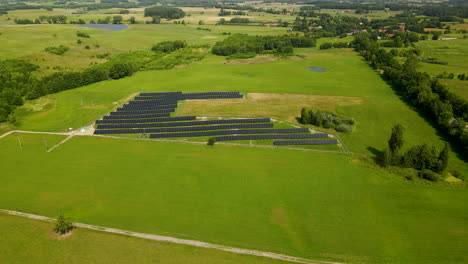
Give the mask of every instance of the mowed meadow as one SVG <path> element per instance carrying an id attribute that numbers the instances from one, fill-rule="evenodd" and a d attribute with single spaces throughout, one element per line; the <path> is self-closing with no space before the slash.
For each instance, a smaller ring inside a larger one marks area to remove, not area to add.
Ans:
<path id="1" fill-rule="evenodd" d="M 0 186 L 1 207 L 50 216 L 64 212 L 77 221 L 137 231 L 181 237 L 247 248 L 253 248 L 313 258 L 351 262 L 382 263 L 394 262 L 411 263 L 466 263 L 465 245 L 467 241 L 466 189 L 417 185 L 364 166 L 347 155 L 320 153 L 278 149 L 262 149 L 219 145 L 213 148 L 205 145 L 141 141 L 88 137 L 75 137 L 49 154 L 44 151 L 42 135 L 14 134 L 1 140 L 2 179 L 6 184 Z M 22 139 L 23 148 L 19 149 L 17 135 Z"/>
<path id="2" fill-rule="evenodd" d="M 244 263 L 251 264 L 274 263 L 283 264 L 290 263 L 271 259 L 234 254 L 217 250 L 213 250 L 153 241 L 113 234 L 99 232 L 82 229 L 76 229 L 72 231 L 72 235 L 62 238 L 52 232 L 53 224 L 4 214 L 0 214 L 0 229 L 9 231 L 3 233 L 0 238 L 1 254 L 2 258 L 10 263 L 93 263 L 98 259 L 100 263 L 153 263 L 157 261 L 170 264 L 183 263 L 196 264 L 200 263 L 227 264 Z"/>

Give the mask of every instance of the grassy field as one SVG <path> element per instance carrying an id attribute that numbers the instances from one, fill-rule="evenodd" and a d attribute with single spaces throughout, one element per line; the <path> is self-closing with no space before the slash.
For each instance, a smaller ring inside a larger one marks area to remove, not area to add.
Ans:
<path id="1" fill-rule="evenodd" d="M 53 224 L 49 223 L 0 214 L 0 228 L 9 232 L 3 232 L 0 238 L 0 258 L 10 263 L 107 263 L 111 264 L 118 263 L 189 263 L 193 264 L 202 263 L 279 263 L 290 263 L 264 258 L 234 254 L 215 250 L 203 249 L 193 247 L 153 241 L 81 229 L 75 229 L 70 237 L 60 238 L 52 232 Z"/>
<path id="2" fill-rule="evenodd" d="M 138 231 L 196 239 L 236 246 L 286 253 L 300 256 L 351 262 L 382 263 L 466 263 L 467 220 L 465 213 L 468 193 L 465 188 L 446 188 L 417 185 L 361 165 L 357 161 L 346 155 L 226 146 L 211 147 L 200 145 L 79 137 L 74 138 L 50 153 L 44 152 L 42 135 L 21 135 L 24 148 L 19 148 L 16 136 L 12 135 L 0 140 L 4 184 L 0 186 L 1 207 L 51 216 L 64 212 L 77 221 Z"/>
<path id="3" fill-rule="evenodd" d="M 344 105 L 330 101 L 313 101 L 300 103 L 294 108 L 307 107 L 318 109 L 326 103 L 332 104 L 325 109 L 335 109 L 338 113 L 356 119 L 356 131 L 341 135 L 352 152 L 370 154 L 373 148 L 381 149 L 385 146 L 392 126 L 399 123 L 406 127 L 406 139 L 409 145 L 424 143 L 430 138 L 432 143 L 440 147 L 444 144 L 434 128 L 408 106 L 404 104 L 368 65 L 362 61 L 361 57 L 349 49 L 337 49 L 327 50 L 305 49 L 300 51 L 306 58 L 298 60 L 284 60 L 271 63 L 253 64 L 225 64 L 224 58 L 212 55 L 199 62 L 188 67 L 164 71 L 151 71 L 138 73 L 131 77 L 115 81 L 107 81 L 76 89 L 48 96 L 50 102 L 40 111 L 26 111 L 24 106 L 18 110 L 19 129 L 26 130 L 53 131 L 63 131 L 69 127 L 76 128 L 92 122 L 116 106 L 112 103 L 126 98 L 132 93 L 144 91 L 228 91 L 299 94 L 331 96 L 341 96 L 359 98 L 360 103 L 356 105 Z M 323 72 L 310 71 L 307 66 L 320 67 L 330 70 Z M 463 168 L 464 163 L 454 158 L 453 166 Z M 293 115 L 290 111 L 287 115 Z"/>

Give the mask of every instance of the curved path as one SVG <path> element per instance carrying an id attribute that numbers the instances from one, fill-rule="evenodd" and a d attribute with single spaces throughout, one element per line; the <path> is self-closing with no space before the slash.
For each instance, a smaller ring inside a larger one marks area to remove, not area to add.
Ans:
<path id="1" fill-rule="evenodd" d="M 232 247 L 208 243 L 202 241 L 182 239 L 178 238 L 144 233 L 140 233 L 118 229 L 98 226 L 80 223 L 73 223 L 74 226 L 98 231 L 118 234 L 141 238 L 157 241 L 188 245 L 205 248 L 221 250 L 238 254 L 242 254 L 263 257 L 298 263 L 309 264 L 344 264 L 337 262 L 332 262 L 313 260 L 269 252 Z M 38 220 L 51 222 L 55 221 L 55 219 L 43 216 L 8 210 L 0 209 L 0 213 L 3 213 Z"/>

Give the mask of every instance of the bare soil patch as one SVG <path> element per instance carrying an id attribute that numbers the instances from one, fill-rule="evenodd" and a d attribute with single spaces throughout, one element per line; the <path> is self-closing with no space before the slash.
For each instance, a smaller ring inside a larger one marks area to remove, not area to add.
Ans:
<path id="1" fill-rule="evenodd" d="M 59 234 L 52 230 L 48 233 L 48 237 L 56 240 L 63 240 L 68 238 L 74 234 L 75 230 L 71 230 L 71 231 L 63 235 Z"/>
<path id="2" fill-rule="evenodd" d="M 214 36 L 203 36 L 202 39 L 218 39 L 218 37 Z"/>

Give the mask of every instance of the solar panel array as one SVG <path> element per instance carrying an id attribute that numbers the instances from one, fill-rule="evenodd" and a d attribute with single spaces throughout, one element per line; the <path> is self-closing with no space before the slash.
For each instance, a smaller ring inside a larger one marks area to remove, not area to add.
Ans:
<path id="1" fill-rule="evenodd" d="M 144 128 L 157 127 L 180 126 L 198 126 L 203 125 L 224 124 L 228 124 L 232 123 L 236 124 L 245 123 L 266 123 L 270 122 L 270 118 L 264 119 L 238 119 L 216 120 L 193 121 L 187 122 L 181 122 L 161 123 L 157 123 L 127 124 L 103 125 L 98 125 L 98 129 L 105 128 Z M 167 118 L 162 121 L 176 121 L 195 120 L 195 116 L 185 116 L 183 117 L 177 117 Z M 128 122 L 120 122 L 126 120 L 117 120 L 117 123 L 130 123 Z M 160 118 L 160 120 L 164 118 Z"/>
<path id="2" fill-rule="evenodd" d="M 326 138 L 329 136 L 326 134 L 322 133 L 319 133 L 315 134 L 294 134 L 272 135 L 245 135 L 229 136 L 215 137 L 214 139 L 217 141 L 224 141 L 243 140 L 252 140 L 273 139 L 295 139 L 316 138 Z"/>
<path id="3" fill-rule="evenodd" d="M 150 118 L 165 117 L 169 117 L 170 115 L 170 113 L 158 113 L 160 114 L 155 114 L 137 115 L 139 116 L 131 115 L 116 115 L 104 116 L 103 118 L 104 120 L 111 119 L 139 119 Z"/>
<path id="4" fill-rule="evenodd" d="M 274 129 L 270 118 L 256 118 L 209 120 L 196 120 L 196 116 L 185 116 L 171 117 L 171 113 L 175 112 L 179 100 L 217 99 L 238 98 L 244 97 L 238 92 L 217 92 L 195 93 L 170 92 L 158 93 L 141 93 L 132 100 L 107 116 L 104 116 L 102 120 L 97 120 L 95 134 L 119 134 L 142 133 L 151 133 L 150 138 L 212 137 L 213 135 L 217 141 L 244 140 L 281 139 L 298 139 L 286 141 L 274 141 L 274 145 L 306 145 L 337 144 L 337 140 L 323 139 L 329 136 L 323 133 L 310 134 L 308 128 Z M 315 140 L 299 140 L 301 139 L 317 139 Z"/>
<path id="5" fill-rule="evenodd" d="M 209 136 L 226 135 L 247 134 L 251 134 L 274 133 L 303 133 L 308 131 L 308 129 L 303 129 L 299 128 L 297 129 L 260 129 L 238 130 L 231 130 L 213 131 L 205 132 L 183 133 L 173 133 L 155 134 L 151 134 L 149 138 L 162 138 L 183 137 L 202 137 Z"/>
<path id="6" fill-rule="evenodd" d="M 335 139 L 328 139 L 324 140 L 300 140 L 282 141 L 274 141 L 273 144 L 276 145 L 320 145 L 337 144 L 337 140 Z"/>

